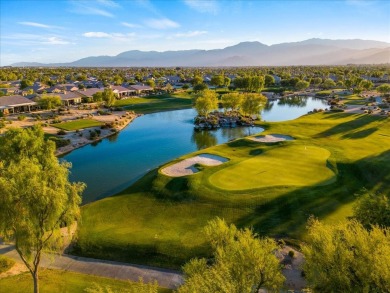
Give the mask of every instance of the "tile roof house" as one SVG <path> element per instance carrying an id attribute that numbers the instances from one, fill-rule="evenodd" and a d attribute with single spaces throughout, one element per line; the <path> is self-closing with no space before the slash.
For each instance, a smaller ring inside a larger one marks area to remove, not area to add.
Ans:
<path id="1" fill-rule="evenodd" d="M 137 94 L 141 94 L 143 92 L 148 92 L 153 91 L 153 88 L 149 86 L 145 85 L 132 85 L 128 88 L 131 90 L 134 90 Z"/>
<path id="2" fill-rule="evenodd" d="M 103 92 L 104 90 L 104 88 L 86 88 L 86 89 L 75 91 L 83 97 L 91 98 L 95 93 L 99 92 Z"/>
<path id="3" fill-rule="evenodd" d="M 51 94 L 46 94 L 46 96 L 59 96 L 64 106 L 68 106 L 72 105 L 79 104 L 82 102 L 82 96 L 77 92 L 63 92 L 65 93 Z"/>
<path id="4" fill-rule="evenodd" d="M 79 88 L 73 84 L 61 84 L 53 86 L 46 90 L 48 93 L 52 93 L 69 92 L 73 92 L 79 90 Z"/>
<path id="5" fill-rule="evenodd" d="M 26 112 L 30 112 L 37 109 L 38 108 L 37 103 L 26 98 L 20 95 L 14 95 L 12 96 L 6 96 L 0 97 L 0 111 L 4 114 L 15 113 Z"/>
<path id="6" fill-rule="evenodd" d="M 136 92 L 135 90 L 131 88 L 127 88 L 120 86 L 112 86 L 110 87 L 113 91 L 118 97 L 120 99 L 125 98 L 123 97 L 128 97 L 135 94 Z"/>

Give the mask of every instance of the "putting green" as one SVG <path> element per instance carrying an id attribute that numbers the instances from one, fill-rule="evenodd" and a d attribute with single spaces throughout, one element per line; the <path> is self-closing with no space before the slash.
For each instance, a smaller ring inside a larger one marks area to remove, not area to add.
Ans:
<path id="1" fill-rule="evenodd" d="M 280 147 L 273 149 L 255 157 L 243 161 L 235 165 L 232 165 L 215 173 L 209 177 L 209 182 L 219 188 L 227 190 L 242 190 L 274 186 L 297 186 L 326 185 L 335 181 L 335 173 L 327 167 L 327 160 L 330 155 L 329 151 L 323 148 L 312 146 L 296 145 L 298 146 L 290 146 Z"/>

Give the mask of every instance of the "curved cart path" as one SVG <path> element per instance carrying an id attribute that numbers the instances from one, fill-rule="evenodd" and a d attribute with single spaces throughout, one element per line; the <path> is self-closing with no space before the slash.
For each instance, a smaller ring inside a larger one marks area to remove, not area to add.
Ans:
<path id="1" fill-rule="evenodd" d="M 146 283 L 156 280 L 161 287 L 175 289 L 183 282 L 182 274 L 180 272 L 166 269 L 124 263 L 90 258 L 80 257 L 63 254 L 44 254 L 41 263 L 41 267 L 46 268 L 70 271 L 99 276 L 116 279 L 125 280 L 138 281 L 141 276 Z M 0 254 L 2 254 L 16 260 L 18 262 L 22 262 L 13 245 L 0 245 Z"/>

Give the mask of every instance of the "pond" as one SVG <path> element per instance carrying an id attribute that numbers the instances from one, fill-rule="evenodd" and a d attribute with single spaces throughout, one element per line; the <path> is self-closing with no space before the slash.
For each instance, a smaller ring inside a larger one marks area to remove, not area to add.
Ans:
<path id="1" fill-rule="evenodd" d="M 209 131 L 194 131 L 193 118 L 197 115 L 194 109 L 185 109 L 144 115 L 138 118 L 118 134 L 92 145 L 88 145 L 66 155 L 62 158 L 72 163 L 70 180 L 75 181 L 81 181 L 86 183 L 87 187 L 83 195 L 83 203 L 87 203 L 119 192 L 127 187 L 149 171 L 169 161 L 188 153 L 226 142 L 238 138 L 258 133 L 264 130 L 260 127 L 247 127 L 225 128 Z M 269 121 L 278 121 L 294 119 L 316 108 L 323 108 L 327 107 L 322 101 L 312 98 L 301 98 L 300 102 L 296 99 L 282 100 L 271 102 L 262 113 L 262 119 Z"/>

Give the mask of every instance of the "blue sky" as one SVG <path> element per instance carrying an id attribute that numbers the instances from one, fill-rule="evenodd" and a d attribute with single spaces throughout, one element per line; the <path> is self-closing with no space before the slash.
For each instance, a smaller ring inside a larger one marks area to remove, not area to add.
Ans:
<path id="1" fill-rule="evenodd" d="M 233 1 L 162 0 L 158 1 L 146 0 L 17 0 L 0 0 L 0 65 L 5 66 L 19 61 L 48 62 L 70 62 L 88 56 L 113 55 L 130 50 L 164 51 L 169 50 L 222 48 L 244 41 L 258 41 L 268 45 L 286 42 L 300 41 L 311 38 L 342 39 L 352 39 L 356 38 L 390 42 L 390 1 L 382 0 L 346 0 L 334 1 L 330 0 L 314 1 L 305 0 L 297 1 L 256 1 L 244 0 Z"/>

